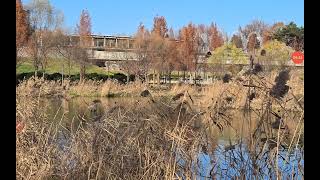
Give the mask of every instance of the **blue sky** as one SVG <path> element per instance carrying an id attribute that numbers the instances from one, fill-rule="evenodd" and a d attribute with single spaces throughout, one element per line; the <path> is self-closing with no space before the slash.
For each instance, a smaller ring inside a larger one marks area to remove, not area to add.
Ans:
<path id="1" fill-rule="evenodd" d="M 113 1 L 103 0 L 50 0 L 51 4 L 57 8 L 63 11 L 65 18 L 65 25 L 72 29 L 79 20 L 82 9 L 88 9 L 92 19 L 92 30 L 94 34 L 111 35 L 133 35 L 141 21 L 148 29 L 152 28 L 153 19 L 157 14 L 166 18 L 168 27 L 172 27 L 176 31 L 183 26 L 187 24 L 191 21 L 196 24 L 204 24 L 208 25 L 213 21 L 225 32 L 229 35 L 233 34 L 238 29 L 239 25 L 244 26 L 256 18 L 270 24 L 279 21 L 287 23 L 291 21 L 295 22 L 300 26 L 304 25 L 304 0 L 197 0 L 131 0 L 117 0 Z M 31 0 L 22 0 L 24 4 Z"/>

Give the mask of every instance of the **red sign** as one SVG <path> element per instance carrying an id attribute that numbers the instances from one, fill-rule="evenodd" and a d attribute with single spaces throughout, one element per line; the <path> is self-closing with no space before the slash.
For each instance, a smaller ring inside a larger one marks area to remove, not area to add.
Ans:
<path id="1" fill-rule="evenodd" d="M 304 58 L 304 54 L 302 52 L 296 51 L 298 52 L 294 52 L 291 57 L 292 61 L 296 64 L 301 64 L 303 62 Z"/>

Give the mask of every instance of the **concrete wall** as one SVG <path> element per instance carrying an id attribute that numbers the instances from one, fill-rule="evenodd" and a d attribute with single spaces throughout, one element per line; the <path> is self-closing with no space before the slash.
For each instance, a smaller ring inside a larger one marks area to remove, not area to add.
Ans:
<path id="1" fill-rule="evenodd" d="M 111 51 L 113 52 L 107 51 L 101 51 L 93 50 L 92 52 L 91 50 L 92 56 L 89 58 L 93 59 L 110 60 L 117 60 L 121 61 L 132 60 L 137 60 L 137 56 L 136 53 L 132 52 L 117 52 Z"/>

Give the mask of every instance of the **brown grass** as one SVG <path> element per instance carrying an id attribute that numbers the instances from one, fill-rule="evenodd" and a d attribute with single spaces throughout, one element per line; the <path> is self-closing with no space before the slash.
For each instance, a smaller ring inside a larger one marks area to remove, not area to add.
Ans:
<path id="1" fill-rule="evenodd" d="M 166 91 L 156 90 L 150 90 L 153 97 L 143 97 L 129 103 L 119 103 L 110 106 L 102 118 L 95 123 L 85 119 L 76 127 L 74 121 L 70 124 L 64 124 L 61 119 L 49 119 L 46 113 L 45 106 L 40 105 L 40 97 L 77 95 L 84 96 L 105 96 L 119 92 L 128 96 L 139 96 L 140 92 L 149 88 L 139 82 L 123 85 L 111 81 L 103 82 L 87 81 L 80 83 L 63 82 L 65 87 L 61 86 L 61 82 L 50 82 L 39 79 L 32 79 L 22 82 L 17 88 L 17 107 L 16 120 L 25 124 L 23 131 L 17 134 L 16 145 L 16 179 L 195 179 L 199 177 L 198 164 L 198 155 L 201 151 L 209 156 L 214 165 L 218 164 L 215 154 L 219 148 L 217 144 L 218 138 L 229 127 L 237 140 L 237 144 L 246 143 L 252 161 L 246 161 L 233 156 L 228 167 L 233 168 L 237 173 L 233 175 L 218 169 L 212 169 L 211 177 L 218 176 L 233 178 L 240 178 L 248 175 L 259 179 L 263 177 L 262 166 L 270 167 L 270 177 L 280 176 L 284 172 L 275 165 L 279 158 L 279 147 L 288 146 L 290 150 L 296 148 L 303 133 L 303 109 L 299 108 L 296 101 L 285 102 L 294 94 L 302 91 L 293 89 L 281 100 L 274 99 L 268 93 L 273 84 L 273 79 L 262 79 L 258 76 L 250 76 L 245 78 L 248 86 L 258 86 L 263 88 L 244 87 L 242 82 L 232 81 L 228 83 L 217 82 L 204 88 L 184 85 L 176 85 Z M 275 119 L 271 112 L 279 112 L 283 120 L 284 129 L 274 129 L 270 126 Z M 246 107 L 244 113 L 247 119 L 237 120 L 238 115 L 231 113 L 230 108 Z M 255 89 L 256 96 L 252 101 L 248 100 L 248 94 Z M 269 158 L 258 166 L 255 162 L 261 161 L 266 153 Z M 183 96 L 176 100 L 170 98 L 182 92 Z M 295 106 L 295 115 L 289 113 L 291 106 Z M 234 148 L 227 148 L 242 155 L 243 151 L 232 150 Z M 300 117 L 300 121 L 293 121 L 294 116 Z M 275 139 L 276 148 L 270 146 Z M 293 79 L 288 83 L 294 83 L 297 79 Z M 230 150 L 225 150 L 226 155 Z"/>
<path id="2" fill-rule="evenodd" d="M 24 131 L 17 136 L 16 146 L 17 150 L 17 177 L 25 179 L 45 179 L 49 178 L 84 179 L 82 178 L 95 179 L 107 178 L 116 179 L 157 179 L 160 177 L 164 179 L 171 179 L 177 177 L 177 172 L 180 172 L 190 178 L 195 177 L 196 172 L 191 173 L 191 162 L 195 161 L 199 146 L 203 139 L 202 131 L 194 127 L 194 122 L 197 118 L 197 114 L 190 112 L 183 112 L 179 110 L 182 108 L 174 108 L 164 102 L 151 103 L 147 98 L 141 102 L 137 102 L 125 110 L 121 109 L 119 105 L 113 107 L 114 111 L 109 111 L 101 121 L 96 123 L 87 123 L 83 122 L 77 129 L 70 129 L 70 127 L 60 127 L 61 123 L 55 124 L 46 119 L 46 116 L 40 116 L 30 112 L 44 112 L 42 107 L 37 106 L 37 102 L 35 98 L 33 99 L 19 96 L 17 103 L 18 104 L 17 111 L 22 109 L 22 113 L 17 113 L 17 118 L 25 122 L 26 125 Z M 177 163 L 178 153 L 180 158 L 190 165 L 181 168 Z M 34 109 L 27 109 L 28 105 L 23 104 L 29 99 L 28 104 L 35 104 Z M 167 114 L 164 112 L 172 112 L 172 114 Z M 58 131 L 58 129 L 66 129 L 62 131 Z M 69 140 L 63 140 L 65 136 Z"/>

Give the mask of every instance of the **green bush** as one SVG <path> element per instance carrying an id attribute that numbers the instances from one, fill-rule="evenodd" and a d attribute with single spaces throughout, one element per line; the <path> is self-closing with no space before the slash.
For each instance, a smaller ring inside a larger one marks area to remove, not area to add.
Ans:
<path id="1" fill-rule="evenodd" d="M 121 73 L 115 73 L 112 78 L 117 80 L 122 83 L 125 83 L 127 80 L 127 76 Z M 130 76 L 129 79 L 130 81 Z"/>
<path id="2" fill-rule="evenodd" d="M 91 74 L 86 74 L 85 78 L 86 77 L 88 79 L 95 80 L 100 81 L 98 80 L 103 80 L 104 81 L 108 79 L 108 75 L 95 73 L 89 73 Z"/>
<path id="3" fill-rule="evenodd" d="M 105 81 L 108 79 L 108 75 L 104 74 L 92 73 L 88 74 L 85 75 L 86 79 L 96 80 L 97 81 L 101 81 L 99 80 Z M 26 73 L 17 74 L 16 77 L 16 84 L 25 79 L 28 79 L 34 76 L 35 73 L 33 72 L 28 72 Z M 51 74 L 44 74 L 44 79 L 49 80 L 55 80 L 53 81 L 61 80 L 62 78 L 62 74 L 58 73 L 55 73 Z M 117 73 L 115 74 L 110 76 L 111 79 L 115 79 L 119 81 L 117 82 L 124 83 L 125 83 L 127 79 L 127 76 L 121 73 Z M 76 75 L 71 75 L 70 78 L 71 81 L 75 81 L 80 80 L 80 75 L 78 74 L 74 74 Z M 42 72 L 38 72 L 37 75 L 37 77 L 42 77 L 43 75 L 43 73 Z M 130 76 L 129 80 L 132 81 L 134 80 L 134 76 Z M 66 75 L 65 74 L 64 78 L 68 78 L 70 76 Z"/>
<path id="4" fill-rule="evenodd" d="M 291 53 L 295 51 L 290 47 L 285 45 L 287 44 L 284 43 L 276 40 L 272 40 L 263 45 L 260 49 L 260 54 L 257 58 L 258 62 L 259 62 L 263 65 L 287 65 L 289 62 L 290 64 Z M 262 53 L 265 55 L 261 55 L 261 53 L 261 51 L 264 51 L 266 53 Z"/>
<path id="5" fill-rule="evenodd" d="M 212 56 L 208 59 L 208 63 L 217 64 L 247 64 L 248 62 L 248 56 L 241 48 L 237 48 L 234 44 L 230 43 L 228 43 L 216 49 L 212 52 Z"/>

